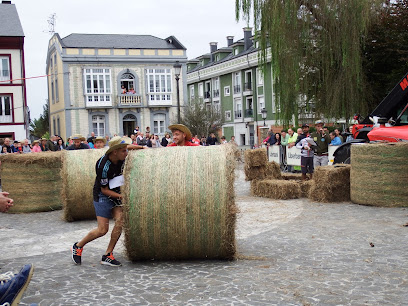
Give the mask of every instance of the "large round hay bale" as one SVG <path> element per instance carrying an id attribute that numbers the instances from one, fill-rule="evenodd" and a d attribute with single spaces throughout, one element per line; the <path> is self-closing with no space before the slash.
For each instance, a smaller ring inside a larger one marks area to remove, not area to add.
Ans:
<path id="1" fill-rule="evenodd" d="M 14 206 L 10 208 L 9 213 L 19 213 L 42 212 L 61 209 L 62 203 L 60 195 L 62 182 L 60 177 L 61 165 L 61 152 L 45 152 L 43 153 L 13 154 L 6 154 L 1 156 L 1 172 L 2 190 L 10 193 L 10 197 L 14 200 Z"/>
<path id="2" fill-rule="evenodd" d="M 214 146 L 210 147 L 177 147 L 158 150 L 141 150 L 129 153 L 124 167 L 125 183 L 122 192 L 124 196 L 125 242 L 128 256 L 131 260 L 168 259 L 233 259 L 235 252 L 235 228 L 236 208 L 234 200 L 234 172 L 235 166 L 234 155 L 229 146 Z"/>
<path id="3" fill-rule="evenodd" d="M 63 152 L 62 159 L 62 165 L 61 176 L 63 181 L 62 196 L 64 211 L 64 219 L 70 222 L 80 220 L 95 219 L 96 217 L 93 204 L 93 188 L 96 176 L 95 166 L 98 159 L 102 157 L 106 151 L 106 149 L 91 149 L 87 150 L 68 150 Z"/>
<path id="4" fill-rule="evenodd" d="M 360 144 L 351 146 L 351 199 L 354 203 L 374 206 L 395 207 L 408 207 L 408 143 L 391 143 L 389 144 Z"/>

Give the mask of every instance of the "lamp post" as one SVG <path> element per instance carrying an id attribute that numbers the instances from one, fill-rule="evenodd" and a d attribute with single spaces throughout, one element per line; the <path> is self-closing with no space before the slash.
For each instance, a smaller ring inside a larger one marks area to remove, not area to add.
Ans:
<path id="1" fill-rule="evenodd" d="M 267 110 L 264 108 L 262 108 L 261 112 L 262 118 L 264 121 L 264 126 L 266 126 L 265 120 L 267 117 Z"/>
<path id="2" fill-rule="evenodd" d="M 181 68 L 182 66 L 179 61 L 175 61 L 177 62 L 173 65 L 174 71 L 177 87 L 177 111 L 178 111 L 177 115 L 178 123 L 182 122 L 181 121 L 180 106 L 180 100 L 179 83 L 179 77 L 181 72 Z"/>

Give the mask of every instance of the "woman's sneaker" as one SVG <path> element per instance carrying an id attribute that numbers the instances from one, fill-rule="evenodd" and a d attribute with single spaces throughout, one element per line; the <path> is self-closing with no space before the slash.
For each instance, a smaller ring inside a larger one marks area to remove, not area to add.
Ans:
<path id="1" fill-rule="evenodd" d="M 74 244 L 71 250 L 72 250 L 72 259 L 75 264 L 80 265 L 81 263 L 81 259 L 83 248 L 83 247 L 81 248 L 77 246 L 77 243 L 74 243 Z"/>
<path id="2" fill-rule="evenodd" d="M 122 264 L 114 258 L 113 253 L 108 253 L 107 255 L 103 255 L 102 257 L 101 264 L 105 265 L 114 266 L 122 266 Z"/>

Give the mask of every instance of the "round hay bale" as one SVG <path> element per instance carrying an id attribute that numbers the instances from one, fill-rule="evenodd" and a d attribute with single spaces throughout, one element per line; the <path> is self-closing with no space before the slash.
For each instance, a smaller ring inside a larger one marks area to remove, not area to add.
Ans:
<path id="1" fill-rule="evenodd" d="M 62 192 L 62 199 L 64 210 L 64 220 L 70 222 L 80 220 L 95 219 L 96 217 L 93 204 L 93 188 L 96 176 L 95 166 L 98 159 L 102 157 L 107 150 L 105 149 L 71 150 L 63 151 L 62 160 L 62 166 L 61 175 L 63 183 Z"/>
<path id="2" fill-rule="evenodd" d="M 10 197 L 14 200 L 14 205 L 9 210 L 10 213 L 20 213 L 43 212 L 62 209 L 62 203 L 60 195 L 62 183 L 60 175 L 61 167 L 61 152 L 45 152 L 43 153 L 17 154 L 7 154 L 1 156 L 1 172 L 2 190 L 10 193 Z"/>
<path id="3" fill-rule="evenodd" d="M 350 176 L 351 184 L 351 199 L 354 203 L 367 205 L 387 207 L 408 207 L 408 143 L 391 143 L 389 144 L 364 144 L 351 146 L 351 172 Z"/>
<path id="4" fill-rule="evenodd" d="M 244 152 L 245 160 L 245 165 L 248 167 L 259 167 L 261 166 L 266 167 L 266 166 L 268 162 L 267 153 L 267 149 L 265 148 L 258 148 L 260 149 L 255 149 L 247 150 Z"/>
<path id="5" fill-rule="evenodd" d="M 319 202 L 345 202 L 350 201 L 350 165 L 338 164 L 340 165 L 326 166 L 321 166 L 316 168 L 313 175 L 313 180 L 316 182 L 312 186 L 309 193 L 309 199 Z"/>
<path id="6" fill-rule="evenodd" d="M 234 200 L 234 172 L 235 164 L 233 152 L 228 146 L 214 146 L 210 147 L 177 147 L 160 150 L 141 150 L 134 152 L 130 151 L 124 167 L 125 184 L 122 191 L 124 196 L 125 243 L 128 257 L 132 260 L 145 260 L 156 259 L 160 260 L 187 259 L 233 259 L 235 252 L 235 230 L 236 208 Z"/>

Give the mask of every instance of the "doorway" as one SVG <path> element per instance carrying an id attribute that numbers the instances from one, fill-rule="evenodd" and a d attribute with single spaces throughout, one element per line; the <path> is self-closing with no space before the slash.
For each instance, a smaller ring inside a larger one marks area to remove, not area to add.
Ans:
<path id="1" fill-rule="evenodd" d="M 134 133 L 135 128 L 137 125 L 137 120 L 135 115 L 129 114 L 127 115 L 125 115 L 123 119 L 123 132 L 124 136 L 126 136 L 130 137 L 130 135 Z"/>

